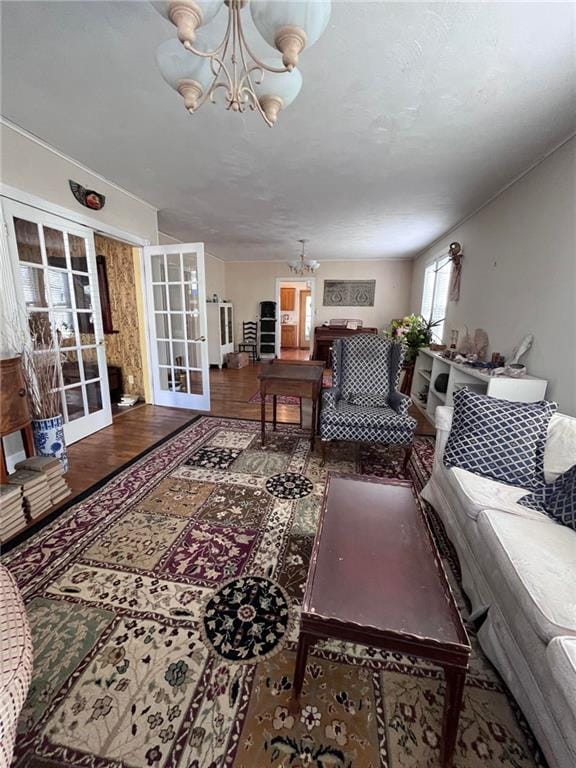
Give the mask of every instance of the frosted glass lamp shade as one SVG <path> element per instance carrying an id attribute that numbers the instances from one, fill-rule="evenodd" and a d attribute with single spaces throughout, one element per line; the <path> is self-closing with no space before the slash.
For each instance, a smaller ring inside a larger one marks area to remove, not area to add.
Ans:
<path id="1" fill-rule="evenodd" d="M 167 83 L 184 97 L 186 108 L 191 111 L 195 109 L 197 102 L 204 92 L 210 85 L 213 79 L 213 74 L 208 59 L 193 54 L 184 49 L 177 39 L 170 39 L 161 44 L 158 48 L 156 54 L 156 60 L 162 76 Z"/>
<path id="2" fill-rule="evenodd" d="M 261 106 L 270 122 L 275 123 L 279 111 L 289 106 L 300 92 L 302 85 L 302 76 L 298 68 L 288 72 L 277 73 L 265 71 L 260 85 L 254 82 L 254 90 Z M 279 61 L 272 59 L 264 59 L 263 64 L 278 68 Z"/>
<path id="3" fill-rule="evenodd" d="M 329 21 L 331 12 L 331 0 L 299 0 L 283 2 L 276 0 L 250 0 L 250 7 L 252 18 L 256 27 L 267 43 L 276 48 L 282 52 L 284 65 L 288 67 L 293 67 L 297 65 L 299 53 L 307 46 L 313 45 L 323 33 Z"/>
<path id="4" fill-rule="evenodd" d="M 178 29 L 178 38 L 185 47 L 192 47 L 196 36 L 196 31 L 200 26 L 208 24 L 218 13 L 223 4 L 223 0 L 169 0 L 169 2 L 159 2 L 155 0 L 152 4 L 158 12 L 173 23 Z"/>

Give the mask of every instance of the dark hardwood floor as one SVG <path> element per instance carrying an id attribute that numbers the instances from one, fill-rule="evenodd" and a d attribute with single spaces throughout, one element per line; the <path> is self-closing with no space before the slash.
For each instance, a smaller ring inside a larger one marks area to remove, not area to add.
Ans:
<path id="1" fill-rule="evenodd" d="M 65 477 L 73 494 L 61 504 L 49 510 L 38 520 L 52 515 L 63 505 L 186 423 L 195 416 L 204 412 L 145 404 L 116 415 L 112 425 L 68 447 L 69 470 Z M 260 404 L 247 402 L 259 389 L 257 376 L 260 364 L 251 364 L 243 369 L 210 369 L 211 398 L 211 415 L 256 420 L 260 420 Z M 299 423 L 299 407 L 292 405 L 278 405 L 278 421 L 285 423 Z M 434 434 L 434 429 L 413 405 L 411 412 L 418 421 L 417 434 Z M 271 420 L 271 406 L 268 405 L 269 415 Z"/>

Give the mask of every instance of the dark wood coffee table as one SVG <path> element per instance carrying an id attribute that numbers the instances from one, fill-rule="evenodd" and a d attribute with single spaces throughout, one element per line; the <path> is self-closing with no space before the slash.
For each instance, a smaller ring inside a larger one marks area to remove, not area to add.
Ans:
<path id="1" fill-rule="evenodd" d="M 466 673 L 471 647 L 427 522 L 415 501 L 410 484 L 400 481 L 389 481 L 349 475 L 329 474 L 318 528 L 313 549 L 303 605 L 294 681 L 294 697 L 297 702 L 302 689 L 308 649 L 317 640 L 331 638 L 421 657 L 444 668 L 446 685 L 441 748 L 441 764 L 445 768 L 451 765 L 456 739 Z"/>
<path id="2" fill-rule="evenodd" d="M 314 447 L 319 398 L 322 390 L 323 364 L 318 361 L 308 361 L 304 364 L 299 362 L 284 362 L 276 360 L 272 362 L 262 364 L 258 376 L 260 383 L 261 409 L 261 444 L 265 446 L 266 402 L 266 394 L 273 394 L 273 430 L 276 430 L 277 416 L 277 395 L 293 396 L 310 398 L 312 400 L 311 447 Z"/>

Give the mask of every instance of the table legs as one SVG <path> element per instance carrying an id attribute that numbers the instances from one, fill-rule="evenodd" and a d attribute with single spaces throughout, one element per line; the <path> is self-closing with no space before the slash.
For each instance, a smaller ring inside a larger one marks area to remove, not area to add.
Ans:
<path id="1" fill-rule="evenodd" d="M 305 633 L 301 632 L 299 637 L 293 685 L 293 700 L 297 702 L 299 699 L 301 692 L 305 673 L 308 650 L 310 646 L 313 642 L 313 638 Z"/>
<path id="2" fill-rule="evenodd" d="M 277 423 L 277 395 L 273 393 L 273 431 L 276 431 Z"/>
<path id="3" fill-rule="evenodd" d="M 261 401 L 261 445 L 264 446 L 265 444 L 265 438 L 266 416 L 266 392 L 264 387 L 261 387 L 260 391 Z"/>
<path id="4" fill-rule="evenodd" d="M 444 667 L 446 686 L 442 729 L 441 752 L 441 768 L 451 768 L 453 755 L 457 738 L 459 719 L 463 696 L 466 674 L 465 670 L 456 668 Z"/>

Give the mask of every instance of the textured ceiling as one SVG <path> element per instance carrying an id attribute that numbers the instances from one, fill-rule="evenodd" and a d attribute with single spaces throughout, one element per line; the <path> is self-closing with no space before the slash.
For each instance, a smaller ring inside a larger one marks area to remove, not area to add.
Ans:
<path id="1" fill-rule="evenodd" d="M 146 2 L 2 2 L 2 114 L 20 126 L 158 207 L 161 231 L 183 240 L 204 240 L 209 251 L 225 259 L 285 259 L 298 253 L 297 237 L 309 238 L 310 257 L 348 259 L 413 256 L 516 177 L 576 130 L 575 6 L 570 3 L 457 3 L 335 2 L 328 31 L 302 58 L 303 90 L 271 130 L 253 113 L 237 116 L 209 103 L 195 116 L 186 115 L 178 95 L 163 83 L 155 64 L 155 47 L 173 34 L 173 28 Z"/>

